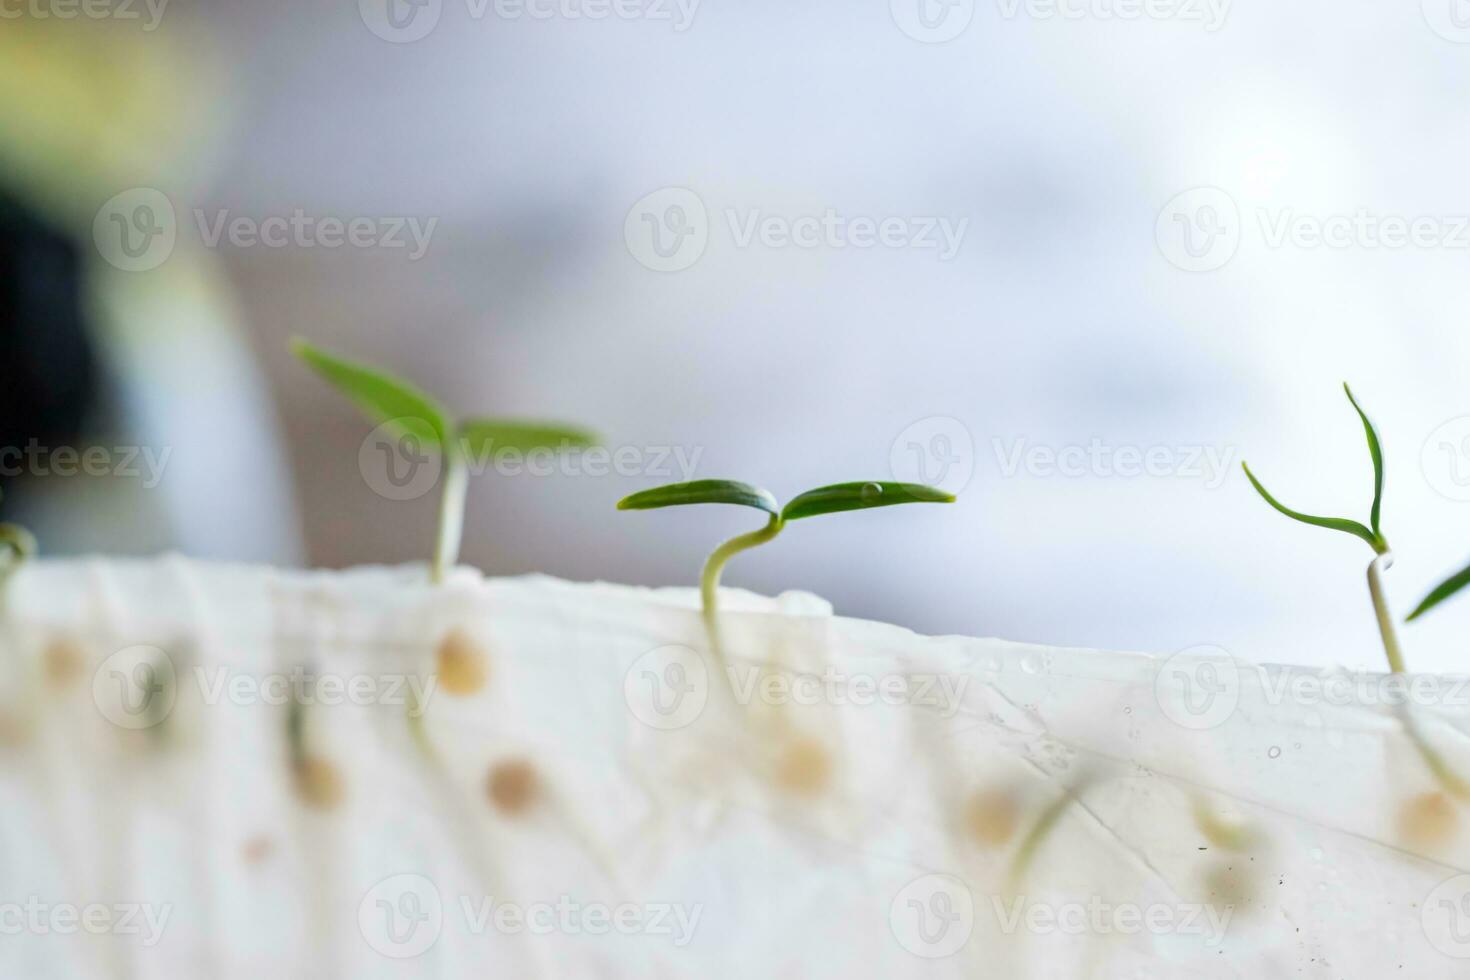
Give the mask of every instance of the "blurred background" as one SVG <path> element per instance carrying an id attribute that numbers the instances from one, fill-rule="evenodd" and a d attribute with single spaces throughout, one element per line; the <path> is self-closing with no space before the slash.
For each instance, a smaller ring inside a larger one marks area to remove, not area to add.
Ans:
<path id="1" fill-rule="evenodd" d="M 710 547 L 759 521 L 728 507 L 619 515 L 612 505 L 629 491 L 689 477 L 742 477 L 785 497 L 824 482 L 919 478 L 960 491 L 959 505 L 851 514 L 803 523 L 730 567 L 726 583 L 771 593 L 798 587 L 831 598 L 839 612 L 944 633 L 1156 652 L 1215 643 L 1248 660 L 1381 668 L 1360 540 L 1288 522 L 1257 499 L 1238 469 L 1242 458 L 1292 507 L 1366 520 L 1373 482 L 1362 430 L 1339 386 L 1347 379 L 1382 431 L 1388 460 L 1384 528 L 1398 558 L 1389 587 L 1401 612 L 1470 556 L 1469 192 L 1466 188 L 1470 13 L 1453 0 L 1348 9 L 1319 0 L 1279 6 L 1207 0 L 904 0 L 716 3 L 691 0 L 366 0 L 317 5 L 28 0 L 0 17 L 0 263 L 0 515 L 32 525 L 48 554 L 156 554 L 331 567 L 428 559 L 437 495 L 384 484 L 371 425 L 288 354 L 293 334 L 408 376 L 461 413 L 555 418 L 595 426 L 610 454 L 542 474 L 486 472 L 472 483 L 462 559 L 489 572 L 691 586 Z M 1412 666 L 1463 671 L 1469 599 L 1404 631 Z"/>

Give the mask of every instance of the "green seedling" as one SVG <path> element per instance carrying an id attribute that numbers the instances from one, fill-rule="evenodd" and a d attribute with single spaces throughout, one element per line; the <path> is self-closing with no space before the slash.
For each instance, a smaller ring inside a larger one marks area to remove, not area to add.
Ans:
<path id="1" fill-rule="evenodd" d="M 1273 507 L 1287 516 L 1302 522 L 1348 533 L 1360 538 L 1371 546 L 1376 556 L 1369 566 L 1367 576 L 1374 609 L 1391 673 L 1403 673 L 1406 667 L 1382 585 L 1382 572 L 1392 566 L 1392 555 L 1380 526 L 1383 479 L 1383 458 L 1380 440 L 1373 425 L 1357 402 L 1348 386 L 1344 384 L 1344 391 L 1362 421 L 1374 470 L 1374 494 L 1368 527 L 1351 519 L 1317 517 L 1300 513 L 1285 507 L 1270 495 L 1243 463 L 1246 474 L 1257 491 Z M 1432 773 L 1446 790 L 1462 799 L 1470 798 L 1470 785 L 1458 776 L 1423 736 L 1406 705 L 1400 705 L 1400 714 L 1409 737 Z M 1454 591 L 1454 578 L 1433 592 L 1409 618 L 1412 619 Z"/>
<path id="2" fill-rule="evenodd" d="M 854 482 L 822 487 L 802 493 L 781 507 L 773 495 L 766 491 L 741 482 L 728 480 L 700 480 L 669 485 L 635 493 L 617 502 L 618 510 L 642 510 L 697 504 L 725 504 L 749 507 L 764 512 L 768 518 L 766 527 L 736 537 L 719 546 L 706 561 L 701 578 L 702 610 L 712 646 L 718 652 L 717 614 L 718 588 L 723 567 L 734 555 L 774 539 L 788 522 L 826 514 L 911 503 L 952 503 L 955 495 L 929 486 L 892 482 Z"/>
<path id="3" fill-rule="evenodd" d="M 23 527 L 12 523 L 0 523 L 0 599 L 2 599 L 9 579 L 22 564 L 36 554 L 38 548 L 36 538 Z"/>
<path id="4" fill-rule="evenodd" d="M 0 523 L 0 582 L 4 581 L 23 562 L 33 556 L 37 550 L 36 540 L 30 532 L 16 524 L 8 523 Z"/>
<path id="5" fill-rule="evenodd" d="M 597 437 L 585 429 L 548 422 L 482 418 L 455 420 L 443 407 L 411 384 L 370 367 L 342 360 L 298 338 L 292 341 L 291 349 L 301 360 L 355 404 L 371 421 L 386 425 L 404 441 L 404 449 L 414 456 L 424 452 L 440 453 L 445 463 L 437 534 L 430 579 L 439 584 L 457 560 L 462 534 L 466 492 L 472 463 L 480 470 L 494 454 L 508 451 L 518 453 L 580 449 L 596 445 Z"/>
<path id="6" fill-rule="evenodd" d="M 1374 492 L 1368 526 L 1352 519 L 1312 516 L 1291 509 L 1278 502 L 1263 486 L 1244 462 L 1242 466 L 1253 487 L 1270 506 L 1288 517 L 1303 523 L 1351 534 L 1363 540 L 1373 549 L 1375 557 L 1368 567 L 1367 577 L 1375 613 L 1391 671 L 1398 674 L 1404 671 L 1404 661 L 1382 585 L 1381 573 L 1393 564 L 1388 542 L 1381 532 L 1380 522 L 1383 485 L 1383 458 L 1380 440 L 1373 425 L 1354 397 L 1348 385 L 1344 383 L 1344 391 L 1362 422 L 1374 471 Z"/>
<path id="7" fill-rule="evenodd" d="M 300 689 L 293 688 L 286 721 L 288 747 L 292 778 L 297 792 L 303 801 L 314 808 L 326 810 L 335 807 L 343 795 L 342 779 L 338 768 L 327 758 L 313 754 L 308 750 L 306 732 L 306 709 Z"/>
<path id="8" fill-rule="evenodd" d="M 1062 794 L 1041 811 L 1031 828 L 1019 844 L 1011 860 L 1005 881 L 1007 891 L 1012 894 L 1016 893 L 1044 843 L 1050 837 L 1063 814 L 1074 804 L 1082 806 L 1082 794 L 1097 782 L 1094 772 L 1084 771 L 1072 783 L 1061 783 Z"/>

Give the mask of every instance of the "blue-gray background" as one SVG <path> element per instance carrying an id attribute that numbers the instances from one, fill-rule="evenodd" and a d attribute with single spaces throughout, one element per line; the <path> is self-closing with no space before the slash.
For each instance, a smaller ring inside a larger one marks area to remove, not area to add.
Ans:
<path id="1" fill-rule="evenodd" d="M 1238 470 L 1243 457 L 1288 504 L 1366 520 L 1372 480 L 1361 429 L 1338 385 L 1349 379 L 1387 443 L 1386 531 L 1399 558 L 1389 588 L 1402 612 L 1470 553 L 1470 409 L 1467 182 L 1470 13 L 1453 0 L 1380 5 L 1071 1 L 1056 15 L 1044 0 L 932 3 L 919 20 L 917 0 L 704 3 L 632 3 L 633 18 L 592 19 L 575 3 L 540 18 L 456 0 L 419 11 L 438 20 L 419 41 L 386 40 L 367 5 L 204 4 L 165 11 L 160 29 L 115 43 L 173 63 L 172 96 L 202 95 L 189 110 L 162 106 L 168 164 L 129 164 L 111 190 L 156 187 L 178 208 L 180 246 L 168 263 L 203 262 L 225 287 L 209 303 L 228 312 L 213 374 L 248 385 L 205 426 L 198 413 L 227 386 L 111 419 L 113 431 L 174 450 L 168 481 L 195 480 L 147 531 L 112 545 L 84 520 L 50 518 L 53 551 L 180 549 L 201 555 L 338 565 L 425 558 L 434 522 L 433 495 L 398 503 L 374 494 L 357 461 L 370 427 L 283 352 L 292 333 L 399 369 L 465 412 L 552 416 L 596 424 L 612 447 L 678 446 L 700 453 L 697 475 L 746 477 L 784 496 L 826 481 L 891 476 L 916 443 L 971 474 L 958 503 L 808 521 L 732 566 L 726 581 L 766 592 L 802 587 L 832 599 L 839 611 L 939 632 L 1160 652 L 1213 642 L 1248 660 L 1377 667 L 1382 661 L 1363 576 L 1371 552 L 1359 540 L 1286 522 L 1257 500 Z M 692 583 L 705 551 L 754 517 L 726 509 L 617 515 L 612 502 L 657 476 L 509 478 L 488 474 L 473 485 L 463 558 L 490 571 L 657 584 Z M 273 215 L 438 219 L 427 251 L 202 243 L 193 214 L 222 211 L 259 221 Z M 845 218 L 966 221 L 958 250 L 740 242 L 739 225 L 755 214 L 783 221 L 830 211 Z M 624 229 L 643 227 L 636 204 L 660 188 L 686 188 L 703 205 L 707 247 L 685 269 L 655 272 Z M 1427 670 L 1465 667 L 1469 598 L 1404 631 L 1411 664 Z M 1155 475 L 1122 476 L 1089 460 L 1075 476 L 1051 471 L 1025 452 L 1154 450 Z M 265 462 L 244 473 L 215 468 L 242 444 L 263 460 L 282 445 L 279 494 Z M 152 272 L 112 275 L 129 291 Z M 1417 220 L 1415 241 L 1384 244 Z M 135 374 L 163 367 L 135 356 Z"/>

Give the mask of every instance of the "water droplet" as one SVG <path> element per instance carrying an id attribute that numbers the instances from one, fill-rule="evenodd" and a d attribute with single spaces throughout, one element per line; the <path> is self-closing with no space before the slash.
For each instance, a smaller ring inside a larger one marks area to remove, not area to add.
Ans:
<path id="1" fill-rule="evenodd" d="M 861 488 L 860 495 L 862 500 L 866 503 L 872 503 L 878 500 L 883 494 L 883 489 L 878 483 L 867 483 Z"/>
<path id="2" fill-rule="evenodd" d="M 1133 709 L 1130 707 L 1124 707 L 1124 714 L 1131 715 Z"/>
<path id="3" fill-rule="evenodd" d="M 1268 750 L 1268 757 L 1274 759 L 1279 758 L 1281 754 L 1281 750 L 1279 746 L 1272 745 Z"/>
<path id="4" fill-rule="evenodd" d="M 1034 653 L 1026 653 L 1021 660 L 1021 667 L 1023 671 L 1029 674 L 1036 674 L 1040 669 L 1040 658 Z"/>

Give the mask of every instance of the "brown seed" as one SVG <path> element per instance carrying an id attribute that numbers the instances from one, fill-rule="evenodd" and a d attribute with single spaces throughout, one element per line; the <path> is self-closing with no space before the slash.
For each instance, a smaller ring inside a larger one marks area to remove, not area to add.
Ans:
<path id="1" fill-rule="evenodd" d="M 328 760 L 317 757 L 307 757 L 295 766 L 294 775 L 297 792 L 308 805 L 321 809 L 332 809 L 339 803 L 344 795 L 342 781 L 336 767 Z"/>
<path id="2" fill-rule="evenodd" d="M 502 812 L 512 815 L 519 815 L 530 808 L 539 794 L 539 778 L 534 767 L 529 761 L 517 759 L 503 762 L 492 767 L 487 782 L 487 791 L 492 804 Z"/>
<path id="3" fill-rule="evenodd" d="M 1403 841 L 1420 850 L 1435 850 L 1448 843 L 1457 834 L 1459 818 L 1454 804 L 1444 792 L 1429 792 L 1414 796 L 1403 803 L 1399 810 L 1397 822 L 1399 836 Z"/>
<path id="4" fill-rule="evenodd" d="M 1228 862 L 1215 865 L 1205 874 L 1204 881 L 1207 903 L 1217 908 L 1229 906 L 1239 911 L 1247 910 L 1254 902 L 1257 891 L 1254 875 L 1246 859 L 1235 857 Z"/>
<path id="5" fill-rule="evenodd" d="M 983 846 L 996 846 L 1004 843 L 1011 838 L 1016 828 L 1019 816 L 1017 802 L 1008 794 L 999 790 L 979 790 L 970 799 L 965 810 L 965 823 L 972 837 Z"/>
<path id="6" fill-rule="evenodd" d="M 487 659 L 480 647 L 465 630 L 457 627 L 448 632 L 440 642 L 437 653 L 437 666 L 440 688 L 450 695 L 467 696 L 480 690 L 486 682 L 488 672 Z"/>
<path id="7" fill-rule="evenodd" d="M 73 640 L 66 638 L 58 638 L 48 644 L 44 653 L 44 666 L 47 679 L 53 687 L 61 688 L 70 684 L 84 672 L 86 657 L 79 645 Z"/>
<path id="8" fill-rule="evenodd" d="M 259 835 L 246 840 L 242 847 L 242 855 L 247 864 L 258 865 L 265 861 L 274 852 L 274 841 L 266 835 Z"/>
<path id="9" fill-rule="evenodd" d="M 29 714 L 24 715 L 11 709 L 0 709 L 0 745 L 7 746 L 17 746 L 25 744 L 29 739 L 32 732 L 33 720 Z"/>
<path id="10" fill-rule="evenodd" d="M 779 762 L 776 775 L 778 783 L 786 789 L 798 793 L 816 793 L 825 788 L 831 776 L 832 762 L 829 753 L 820 742 L 809 738 L 799 738 L 786 747 Z"/>

